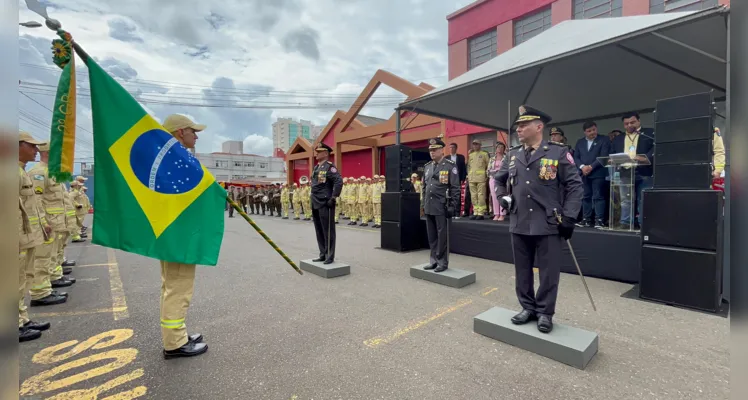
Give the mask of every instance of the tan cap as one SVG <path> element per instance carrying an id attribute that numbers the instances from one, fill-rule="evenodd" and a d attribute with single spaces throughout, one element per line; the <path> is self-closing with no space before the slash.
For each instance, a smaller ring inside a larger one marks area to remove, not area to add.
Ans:
<path id="1" fill-rule="evenodd" d="M 367 181 L 371 181 L 373 179 L 371 178 L 366 178 L 365 180 Z"/>
<path id="2" fill-rule="evenodd" d="M 86 181 L 87 180 L 89 179 L 82 176 L 76 176 L 75 180 L 82 182 Z"/>
<path id="3" fill-rule="evenodd" d="M 85 190 L 89 189 L 87 187 L 83 186 L 81 189 L 85 191 Z"/>
<path id="4" fill-rule="evenodd" d="M 80 185 L 80 182 L 76 181 L 78 180 L 73 180 L 70 184 L 70 186 L 76 186 Z"/>
<path id="5" fill-rule="evenodd" d="M 380 179 L 385 179 L 385 176 L 384 175 L 380 175 Z"/>
<path id="6" fill-rule="evenodd" d="M 417 179 L 418 175 L 417 173 L 416 173 L 412 173 L 411 177 L 416 177 Z"/>
<path id="7" fill-rule="evenodd" d="M 199 132 L 207 128 L 206 126 L 201 124 L 197 124 L 184 115 L 178 114 L 173 114 L 168 116 L 162 125 L 168 133 L 173 133 L 180 129 L 191 128 L 197 132 Z"/>
<path id="8" fill-rule="evenodd" d="M 378 173 L 377 175 L 376 173 L 373 177 L 374 179 L 378 179 L 379 177 Z"/>
<path id="9" fill-rule="evenodd" d="M 26 142 L 35 145 L 41 145 L 46 144 L 46 142 L 37 140 L 33 138 L 33 136 L 29 133 L 25 131 L 19 131 L 19 142 Z"/>
<path id="10" fill-rule="evenodd" d="M 50 148 L 50 147 L 49 143 L 45 143 L 43 144 L 38 146 L 38 150 L 41 152 L 49 152 Z"/>

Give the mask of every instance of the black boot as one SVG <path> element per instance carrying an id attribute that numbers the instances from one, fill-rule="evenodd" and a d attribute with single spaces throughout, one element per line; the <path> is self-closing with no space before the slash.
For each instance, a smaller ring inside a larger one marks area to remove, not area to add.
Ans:
<path id="1" fill-rule="evenodd" d="M 40 306 L 45 306 L 61 304 L 67 302 L 67 296 L 62 296 L 58 294 L 53 293 L 43 298 L 36 300 L 31 300 L 30 305 L 31 307 Z"/>
<path id="2" fill-rule="evenodd" d="M 39 331 L 44 331 L 49 329 L 51 325 L 49 322 L 41 322 L 29 321 L 25 324 L 24 324 L 23 328 Z"/>
<path id="3" fill-rule="evenodd" d="M 40 331 L 27 328 L 23 327 L 19 327 L 19 342 L 24 342 L 34 340 L 39 338 L 43 335 Z"/>
<path id="4" fill-rule="evenodd" d="M 200 355 L 206 352 L 208 348 L 207 344 L 203 343 L 197 343 L 188 341 L 186 344 L 179 348 L 174 350 L 163 350 L 163 354 L 165 359 L 170 359 L 180 357 L 190 357 Z"/>
<path id="5" fill-rule="evenodd" d="M 549 333 L 551 332 L 553 328 L 552 317 L 550 316 L 544 315 L 540 315 L 538 319 L 538 324 L 537 322 L 538 329 L 540 332 L 545 333 Z"/>
<path id="6" fill-rule="evenodd" d="M 76 265 L 76 262 L 73 260 L 64 260 L 61 265 L 63 267 L 71 267 Z"/>
<path id="7" fill-rule="evenodd" d="M 188 337 L 188 341 L 194 343 L 202 343 L 203 339 L 203 335 L 198 333 L 198 334 L 189 335 Z"/>
<path id="8" fill-rule="evenodd" d="M 448 267 L 446 266 L 438 266 L 434 271 L 435 273 L 439 273 L 444 271 L 448 269 Z"/>
<path id="9" fill-rule="evenodd" d="M 437 264 L 435 263 L 433 264 L 428 265 L 422 268 L 425 270 L 434 270 L 437 266 Z"/>
<path id="10" fill-rule="evenodd" d="M 523 311 L 522 311 L 516 315 L 511 319 L 512 323 L 518 325 L 524 324 L 536 318 L 536 315 L 534 311 L 523 309 Z"/>
<path id="11" fill-rule="evenodd" d="M 72 273 L 72 268 L 70 267 L 63 267 L 63 275 L 68 275 Z"/>
<path id="12" fill-rule="evenodd" d="M 54 288 L 67 287 L 72 286 L 74 282 L 73 282 L 69 280 L 65 280 L 64 277 L 63 278 L 56 280 L 52 281 L 51 283 L 51 287 Z"/>
<path id="13" fill-rule="evenodd" d="M 334 259 L 330 258 L 328 259 L 326 259 L 323 263 L 323 264 L 328 265 L 333 263 L 334 261 Z"/>
<path id="14" fill-rule="evenodd" d="M 323 255 L 322 255 L 317 258 L 312 260 L 314 262 L 320 262 L 325 261 L 326 257 Z"/>

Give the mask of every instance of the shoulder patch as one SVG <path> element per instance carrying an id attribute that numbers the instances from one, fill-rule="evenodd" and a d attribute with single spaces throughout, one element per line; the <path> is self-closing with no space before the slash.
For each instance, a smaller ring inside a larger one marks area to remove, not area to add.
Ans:
<path id="1" fill-rule="evenodd" d="M 337 172 L 337 168 L 336 170 L 335 166 L 331 166 L 329 170 L 330 172 L 335 173 Z"/>
<path id="2" fill-rule="evenodd" d="M 571 154 L 567 152 L 566 154 L 566 158 L 569 162 L 571 165 L 575 165 L 574 159 L 572 155 Z"/>

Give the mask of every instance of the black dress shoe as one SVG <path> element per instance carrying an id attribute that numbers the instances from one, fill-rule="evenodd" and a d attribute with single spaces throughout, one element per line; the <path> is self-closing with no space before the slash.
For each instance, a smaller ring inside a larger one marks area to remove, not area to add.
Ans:
<path id="1" fill-rule="evenodd" d="M 347 224 L 349 225 L 356 225 L 356 222 L 352 221 Z"/>
<path id="2" fill-rule="evenodd" d="M 63 275 L 68 275 L 72 273 L 72 268 L 68 267 L 63 267 Z"/>
<path id="3" fill-rule="evenodd" d="M 81 233 L 80 237 L 82 238 L 86 238 L 88 237 L 87 233 Z"/>
<path id="4" fill-rule="evenodd" d="M 368 223 L 362 223 L 358 226 L 368 226 Z"/>
<path id="5" fill-rule="evenodd" d="M 34 340 L 39 338 L 43 335 L 40 331 L 27 328 L 23 327 L 19 327 L 19 342 L 24 342 Z"/>
<path id="6" fill-rule="evenodd" d="M 39 331 L 43 331 L 48 330 L 51 326 L 52 325 L 48 322 L 41 322 L 29 321 L 25 324 L 24 324 L 23 328 Z"/>
<path id="7" fill-rule="evenodd" d="M 293 219 L 295 220 L 299 220 L 301 219 L 297 217 L 295 218 Z"/>
<path id="8" fill-rule="evenodd" d="M 537 322 L 538 329 L 540 332 L 545 333 L 549 333 L 553 330 L 552 316 L 540 315 L 538 319 L 538 324 Z"/>
<path id="9" fill-rule="evenodd" d="M 536 315 L 534 311 L 523 309 L 523 311 L 522 311 L 516 315 L 511 319 L 512 323 L 518 325 L 524 324 L 536 318 Z"/>
<path id="10" fill-rule="evenodd" d="M 479 215 L 474 219 L 479 220 L 484 220 L 484 216 L 483 215 Z"/>
<path id="11" fill-rule="evenodd" d="M 323 264 L 328 265 L 334 263 L 334 260 L 332 259 L 326 259 L 323 263 Z"/>
<path id="12" fill-rule="evenodd" d="M 66 292 L 59 292 L 55 290 L 53 290 L 51 294 L 57 296 L 61 296 L 66 298 L 68 297 L 68 293 Z"/>
<path id="13" fill-rule="evenodd" d="M 317 258 L 312 260 L 314 262 L 320 262 L 325 261 L 326 257 L 322 256 L 321 256 Z"/>
<path id="14" fill-rule="evenodd" d="M 432 270 L 436 268 L 437 266 L 437 264 L 435 263 L 433 264 L 428 265 L 422 268 L 425 270 Z"/>
<path id="15" fill-rule="evenodd" d="M 448 267 L 446 266 L 439 266 L 433 271 L 436 273 L 442 272 L 448 269 Z"/>
<path id="16" fill-rule="evenodd" d="M 284 217 L 281 219 L 290 219 L 288 217 Z"/>
<path id="17" fill-rule="evenodd" d="M 31 300 L 30 305 L 31 307 L 55 305 L 65 303 L 68 297 L 53 293 L 43 298 L 35 300 Z"/>
<path id="18" fill-rule="evenodd" d="M 72 286 L 74 282 L 60 278 L 62 279 L 55 280 L 51 282 L 51 287 L 54 288 L 67 287 Z"/>
<path id="19" fill-rule="evenodd" d="M 471 220 L 475 220 L 477 217 L 476 215 L 472 215 L 468 218 Z"/>
<path id="20" fill-rule="evenodd" d="M 66 260 L 62 262 L 61 266 L 64 267 L 71 267 L 76 265 L 76 262 L 73 260 Z"/>
<path id="21" fill-rule="evenodd" d="M 60 279 L 62 280 L 70 282 L 72 284 L 76 283 L 76 278 L 67 276 L 64 276 Z"/>
<path id="22" fill-rule="evenodd" d="M 174 350 L 164 350 L 163 353 L 165 359 L 169 359 L 181 357 L 189 357 L 196 356 L 202 354 L 206 352 L 208 348 L 207 344 L 203 343 L 197 343 L 188 341 L 186 344 L 179 348 Z"/>
<path id="23" fill-rule="evenodd" d="M 203 339 L 203 335 L 198 333 L 198 334 L 189 335 L 188 337 L 188 341 L 194 343 L 202 343 Z"/>

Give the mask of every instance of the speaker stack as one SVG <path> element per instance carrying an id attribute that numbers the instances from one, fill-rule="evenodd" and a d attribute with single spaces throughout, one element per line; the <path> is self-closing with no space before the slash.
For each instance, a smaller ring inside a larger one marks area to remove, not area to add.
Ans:
<path id="1" fill-rule="evenodd" d="M 409 178 L 412 172 L 411 155 L 411 149 L 403 145 L 395 145 L 385 148 L 385 176 L 386 192 L 382 194 L 382 209 L 381 248 L 400 252 L 420 249 L 423 235 L 420 220 L 420 199 L 419 194 L 412 191 L 412 185 Z"/>
<path id="2" fill-rule="evenodd" d="M 711 190 L 713 117 L 713 100 L 710 92 L 657 101 L 656 107 L 654 174 L 654 189 L 643 191 L 643 208 L 640 298 L 711 312 L 719 311 L 722 298 L 722 268 L 723 192 Z"/>

